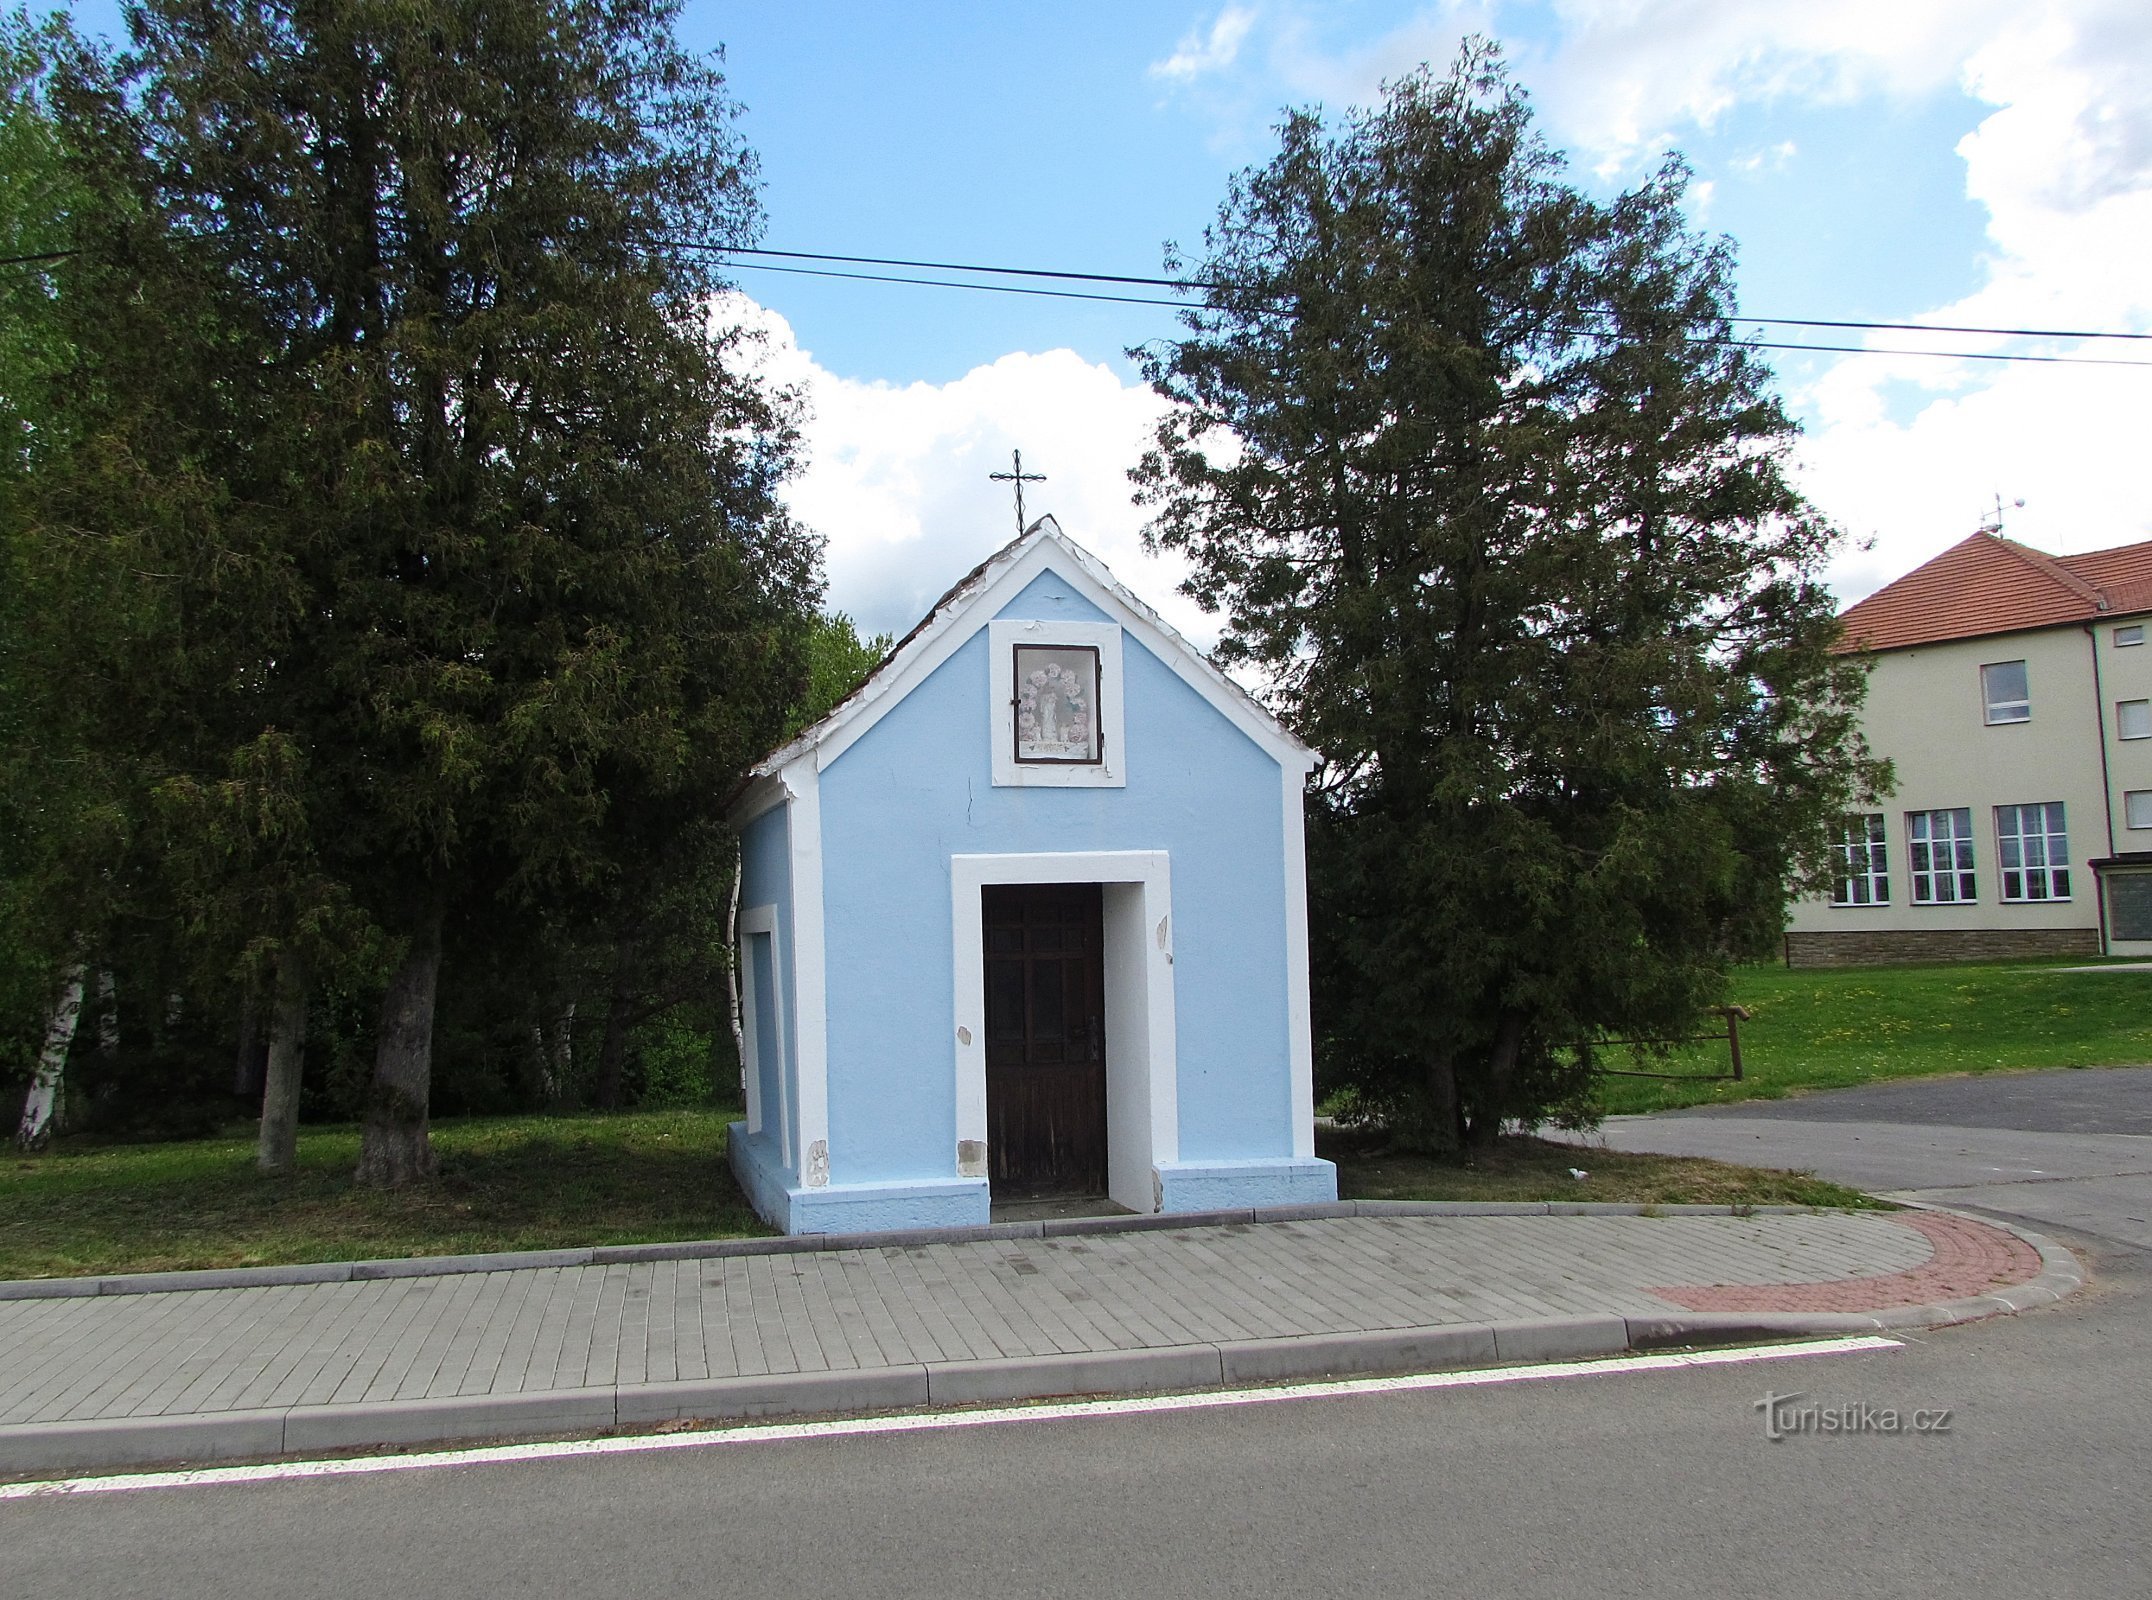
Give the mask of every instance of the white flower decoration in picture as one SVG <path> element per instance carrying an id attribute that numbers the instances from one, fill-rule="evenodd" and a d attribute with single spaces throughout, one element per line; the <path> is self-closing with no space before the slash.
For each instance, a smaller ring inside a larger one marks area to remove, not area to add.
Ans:
<path id="1" fill-rule="evenodd" d="M 1016 646 L 1016 745 L 1018 761 L 1081 762 L 1096 763 L 1099 759 L 1095 705 L 1099 669 L 1097 649 L 1083 646 L 1055 647 Z"/>

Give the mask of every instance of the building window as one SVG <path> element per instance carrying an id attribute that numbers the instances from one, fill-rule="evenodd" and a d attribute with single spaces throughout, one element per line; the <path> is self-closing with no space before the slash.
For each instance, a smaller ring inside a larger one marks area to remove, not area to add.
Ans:
<path id="1" fill-rule="evenodd" d="M 1912 879 L 1912 901 L 1917 904 L 1965 903 L 1977 899 L 1970 808 L 1959 808 L 1908 813 L 1907 822 Z"/>
<path id="2" fill-rule="evenodd" d="M 1098 707 L 1101 678 L 1099 650 L 1088 646 L 1042 646 L 1014 645 L 1013 679 L 1016 691 L 1013 732 L 1016 761 L 1098 763 L 1101 753 Z"/>
<path id="3" fill-rule="evenodd" d="M 2152 737 L 2152 701 L 2140 699 L 2116 702 L 2116 718 L 2118 737 L 2124 741 Z"/>
<path id="4" fill-rule="evenodd" d="M 2152 872 L 2117 872 L 2105 879 L 2110 939 L 2135 942 L 2152 941 Z"/>
<path id="5" fill-rule="evenodd" d="M 992 781 L 996 786 L 1119 787 L 1125 785 L 1125 744 L 1122 738 L 1122 632 L 1112 623 L 996 618 L 989 624 Z"/>
<path id="6" fill-rule="evenodd" d="M 2140 624 L 2117 626 L 2113 631 L 2113 643 L 2117 648 L 2142 645 L 2145 637 L 2144 625 Z"/>
<path id="7" fill-rule="evenodd" d="M 2125 804 L 2126 824 L 2129 829 L 2152 829 L 2152 790 L 2125 792 Z"/>
<path id="8" fill-rule="evenodd" d="M 1889 901 L 1888 861 L 1883 814 L 1860 814 L 1847 817 L 1840 838 L 1835 847 L 1839 872 L 1831 903 L 1848 906 L 1888 905 Z"/>
<path id="9" fill-rule="evenodd" d="M 2030 719 L 2027 662 L 2018 660 L 1983 665 L 1981 670 L 1986 722 L 1991 725 L 2026 721 Z"/>
<path id="10" fill-rule="evenodd" d="M 1998 855 L 2002 879 L 2002 898 L 2006 901 L 2049 901 L 2070 899 L 2069 859 L 2063 802 L 1998 806 L 1996 812 Z"/>

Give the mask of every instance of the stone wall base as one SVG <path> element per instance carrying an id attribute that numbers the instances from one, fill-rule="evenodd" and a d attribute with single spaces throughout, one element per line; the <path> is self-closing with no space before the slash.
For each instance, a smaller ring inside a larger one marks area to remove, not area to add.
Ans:
<path id="1" fill-rule="evenodd" d="M 1986 961 L 2071 956 L 2098 957 L 2101 953 L 2097 928 L 2030 928 L 2022 929 L 1884 930 L 1832 932 L 1788 932 L 1785 936 L 1785 957 L 1788 967 L 1810 967 Z"/>

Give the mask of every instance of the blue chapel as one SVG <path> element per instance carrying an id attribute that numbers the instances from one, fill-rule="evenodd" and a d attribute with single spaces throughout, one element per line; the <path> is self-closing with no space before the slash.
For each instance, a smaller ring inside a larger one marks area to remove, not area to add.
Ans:
<path id="1" fill-rule="evenodd" d="M 1318 758 L 1047 518 L 962 578 L 850 698 L 756 767 L 732 810 L 742 847 L 736 951 L 747 1116 L 731 1130 L 732 1163 L 753 1206 L 787 1234 L 984 1224 L 996 1203 L 1049 1197 L 1090 1198 L 1147 1214 L 1335 1199 L 1335 1167 L 1314 1155 L 1303 820 L 1303 784 Z"/>

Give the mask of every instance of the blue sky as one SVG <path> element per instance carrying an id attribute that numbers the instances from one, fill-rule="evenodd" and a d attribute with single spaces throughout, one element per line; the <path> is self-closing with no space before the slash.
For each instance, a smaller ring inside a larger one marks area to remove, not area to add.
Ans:
<path id="1" fill-rule="evenodd" d="M 2149 331 L 2152 317 L 2152 9 L 2138 0 L 1257 0 L 1088 4 L 687 0 L 681 32 L 698 47 L 720 43 L 766 178 L 767 243 L 776 248 L 1131 273 L 1156 272 L 1166 238 L 1195 244 L 1235 169 L 1264 160 L 1281 106 L 1365 104 L 1418 61 L 1446 62 L 1468 31 L 1498 37 L 1581 183 L 1611 193 L 1678 147 L 1695 167 L 1694 220 L 1737 241 L 1744 311 L 1756 315 Z M 1159 412 L 1123 352 L 1174 330 L 1170 313 L 1151 308 L 828 281 L 743 269 L 742 297 L 719 308 L 768 330 L 767 369 L 807 401 L 809 457 L 791 499 L 827 540 L 831 598 L 870 627 L 902 629 L 943 586 L 1009 534 L 1007 492 L 985 478 L 1017 446 L 1050 480 L 1032 499 L 1203 643 L 1215 626 L 1172 593 L 1176 569 L 1143 553 L 1125 474 Z M 2152 537 L 2142 438 L 2152 409 L 2152 368 L 2005 365 L 1909 356 L 1776 356 L 1783 392 L 1808 431 L 1799 466 L 1805 488 L 1849 535 L 1831 579 L 1850 600 L 1969 533 L 2002 495 L 2012 535 L 2060 552 Z M 1870 335 L 1868 346 L 2152 357 L 2152 347 L 1934 336 Z M 77 11 L 94 28 L 115 10 L 101 0 Z M 1863 336 L 1786 334 L 1861 345 Z"/>

